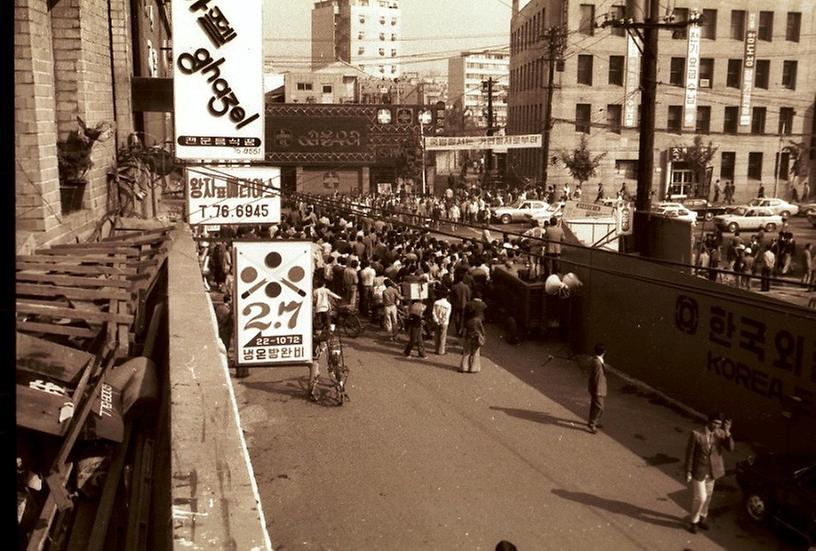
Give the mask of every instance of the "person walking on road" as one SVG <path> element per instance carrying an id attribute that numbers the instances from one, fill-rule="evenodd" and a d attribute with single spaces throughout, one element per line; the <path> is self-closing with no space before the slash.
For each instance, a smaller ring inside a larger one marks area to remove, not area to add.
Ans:
<path id="1" fill-rule="evenodd" d="M 464 332 L 464 312 L 466 304 L 470 301 L 472 296 L 471 289 L 463 280 L 462 274 L 456 274 L 456 281 L 451 288 L 453 326 L 457 336 L 462 336 Z"/>
<path id="2" fill-rule="evenodd" d="M 446 351 L 447 332 L 452 309 L 452 305 L 448 300 L 447 293 L 444 292 L 433 304 L 432 309 L 432 315 L 434 323 L 434 341 L 437 355 L 445 355 Z"/>
<path id="3" fill-rule="evenodd" d="M 402 298 L 402 296 L 394 283 L 389 279 L 385 281 L 386 288 L 383 292 L 384 322 L 385 328 L 389 336 L 389 340 L 395 341 L 399 331 L 397 312 L 398 303 Z"/>
<path id="4" fill-rule="evenodd" d="M 731 433 L 731 420 L 725 419 L 723 413 L 717 413 L 709 416 L 706 426 L 702 429 L 693 430 L 688 439 L 685 462 L 686 482 L 691 485 L 692 494 L 691 515 L 690 523 L 687 529 L 692 533 L 696 533 L 699 526 L 706 531 L 709 527 L 706 520 L 716 480 L 725 474 L 723 455 L 723 450 L 734 451 L 734 443 Z"/>
<path id="5" fill-rule="evenodd" d="M 477 373 L 481 371 L 480 358 L 480 350 L 486 341 L 486 337 L 482 318 L 476 315 L 467 319 L 464 323 L 464 331 L 463 348 L 459 371 L 465 373 Z"/>
<path id="6" fill-rule="evenodd" d="M 416 347 L 420 358 L 425 358 L 423 334 L 423 317 L 426 307 L 421 300 L 416 299 L 412 301 L 408 309 L 408 314 L 406 322 L 408 337 L 408 342 L 403 352 L 406 357 L 410 357 L 412 349 Z"/>
<path id="7" fill-rule="evenodd" d="M 595 434 L 600 426 L 599 422 L 604 412 L 605 400 L 607 393 L 607 386 L 606 369 L 604 361 L 604 356 L 606 351 L 605 346 L 601 343 L 597 343 L 594 348 L 595 355 L 591 360 L 588 384 L 588 390 L 590 395 L 591 401 L 588 423 L 588 431 Z"/>

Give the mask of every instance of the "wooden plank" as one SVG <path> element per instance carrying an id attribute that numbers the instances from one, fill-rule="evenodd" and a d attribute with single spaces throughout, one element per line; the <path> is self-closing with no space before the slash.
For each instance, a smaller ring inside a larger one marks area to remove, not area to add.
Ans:
<path id="1" fill-rule="evenodd" d="M 83 310 L 71 308 L 59 307 L 50 307 L 37 304 L 30 304 L 23 300 L 18 300 L 16 304 L 18 313 L 41 315 L 45 315 L 54 317 L 67 318 L 83 321 L 93 321 L 102 322 L 113 321 L 117 323 L 130 324 L 135 320 L 133 315 L 108 312 L 93 310 Z"/>
<path id="2" fill-rule="evenodd" d="M 103 549 L 115 500 L 118 490 L 131 438 L 132 426 L 132 421 L 126 421 L 123 441 L 118 447 L 110 464 L 98 505 L 96 517 L 92 531 L 88 541 L 87 551 L 99 551 Z"/>
<path id="3" fill-rule="evenodd" d="M 17 383 L 16 388 L 16 422 L 17 426 L 61 437 L 67 429 L 68 423 L 59 423 L 59 409 L 71 398 L 37 390 Z"/>
<path id="4" fill-rule="evenodd" d="M 16 332 L 16 365 L 17 369 L 50 377 L 70 384 L 75 385 L 84 369 L 93 361 L 94 356 L 87 352 L 23 333 Z"/>
<path id="5" fill-rule="evenodd" d="M 150 493 L 153 477 L 152 477 L 154 441 L 141 435 L 137 447 L 137 459 L 134 466 L 132 482 L 132 491 L 128 507 L 129 514 L 127 528 L 125 551 L 144 551 L 146 547 L 148 526 L 148 516 L 150 504 Z"/>
<path id="6" fill-rule="evenodd" d="M 97 246 L 81 244 L 73 246 L 55 246 L 48 248 L 34 250 L 35 255 L 64 256 L 71 256 L 79 254 L 84 256 L 95 255 L 118 255 L 130 257 L 138 256 L 140 251 L 137 247 L 131 247 L 118 245 L 112 246 L 105 245 Z"/>
<path id="7" fill-rule="evenodd" d="M 157 239 L 166 239 L 170 237 L 166 236 L 176 228 L 173 226 L 166 226 L 166 227 L 150 230 L 143 230 L 138 233 L 110 236 L 102 239 L 101 242 L 116 241 L 125 241 L 134 244 L 140 244 L 143 242 L 153 241 Z"/>
<path id="8" fill-rule="evenodd" d="M 29 539 L 26 551 L 41 551 L 45 547 L 57 510 L 57 506 L 52 493 L 49 493 L 38 520 L 35 524 Z M 68 466 L 66 477 L 68 477 L 73 469 L 73 464 Z"/>
<path id="9" fill-rule="evenodd" d="M 84 277 L 36 273 L 29 273 L 19 270 L 16 274 L 16 281 L 53 283 L 70 286 L 85 287 L 113 287 L 129 289 L 131 285 L 130 281 L 110 278 Z"/>
<path id="10" fill-rule="evenodd" d="M 34 333 L 39 333 L 87 338 L 95 338 L 99 333 L 100 329 L 76 327 L 42 323 L 37 322 L 23 321 L 16 321 L 16 327 L 18 331 L 26 331 Z"/>
<path id="11" fill-rule="evenodd" d="M 119 257 L 100 255 L 77 255 L 77 254 L 66 256 L 36 254 L 32 255 L 17 256 L 16 262 L 33 262 L 62 265 L 75 265 L 81 263 L 92 265 L 96 264 L 107 265 L 114 265 L 122 262 L 128 258 L 124 256 Z"/>
<path id="12" fill-rule="evenodd" d="M 130 293 L 124 290 L 114 289 L 95 289 L 91 290 L 72 287 L 16 283 L 16 294 L 21 295 L 63 297 L 71 299 L 98 300 L 96 299 L 113 299 L 126 300 L 130 298 Z"/>
<path id="13" fill-rule="evenodd" d="M 63 263 L 52 263 L 28 261 L 22 261 L 18 260 L 16 264 L 17 270 L 32 270 L 63 273 L 103 275 L 137 275 L 137 268 L 122 268 L 113 266 L 93 265 L 78 265 Z M 26 259 L 31 257 L 22 257 Z"/>

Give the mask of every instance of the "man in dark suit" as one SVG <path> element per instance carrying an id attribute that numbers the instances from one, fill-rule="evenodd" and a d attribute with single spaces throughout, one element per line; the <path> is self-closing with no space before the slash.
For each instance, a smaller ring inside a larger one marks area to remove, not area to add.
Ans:
<path id="1" fill-rule="evenodd" d="M 723 476 L 725 472 L 723 461 L 723 450 L 734 451 L 734 442 L 731 435 L 731 420 L 725 419 L 723 414 L 718 413 L 709 416 L 707 425 L 702 429 L 693 430 L 689 437 L 686 452 L 685 468 L 686 472 L 686 482 L 690 483 L 693 495 L 691 509 L 691 522 L 688 529 L 691 533 L 696 533 L 698 528 L 709 529 L 705 521 L 713 493 L 715 481 Z"/>
<path id="2" fill-rule="evenodd" d="M 456 335 L 461 337 L 464 333 L 464 313 L 466 304 L 470 301 L 472 296 L 471 289 L 462 279 L 461 274 L 457 274 L 456 281 L 451 289 L 452 319 Z"/>
<path id="3" fill-rule="evenodd" d="M 591 403 L 588 422 L 588 428 L 591 433 L 595 434 L 599 425 L 598 423 L 604 411 L 604 403 L 607 392 L 607 384 L 604 360 L 605 348 L 604 344 L 598 343 L 594 349 L 595 355 L 591 361 L 588 385 L 588 389 L 591 399 Z"/>

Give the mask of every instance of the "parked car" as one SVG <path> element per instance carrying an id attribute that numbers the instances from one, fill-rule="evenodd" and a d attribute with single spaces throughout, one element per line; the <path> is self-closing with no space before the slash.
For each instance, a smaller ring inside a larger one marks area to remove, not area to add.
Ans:
<path id="1" fill-rule="evenodd" d="M 757 522 L 776 520 L 801 535 L 811 547 L 816 545 L 816 454 L 759 454 L 739 462 L 736 467 L 736 479 L 743 492 L 745 511 L 751 519 Z"/>
<path id="2" fill-rule="evenodd" d="M 731 213 L 715 216 L 713 219 L 715 226 L 723 232 L 727 231 L 732 233 L 738 230 L 754 230 L 762 228 L 769 232 L 774 230 L 783 223 L 783 218 L 778 214 L 774 214 L 769 208 L 751 207 L 742 206 L 734 209 Z"/>
<path id="3" fill-rule="evenodd" d="M 745 206 L 768 208 L 775 214 L 781 215 L 785 219 L 792 215 L 796 215 L 799 211 L 799 206 L 778 198 L 754 198 Z"/>
<path id="4" fill-rule="evenodd" d="M 677 203 L 661 202 L 652 206 L 652 213 L 661 216 L 668 218 L 675 218 L 695 223 L 697 219 L 698 213 L 685 207 L 684 205 Z"/>
<path id="5" fill-rule="evenodd" d="M 727 205 L 720 204 L 714 205 L 704 198 L 691 198 L 687 197 L 676 201 L 688 209 L 698 213 L 698 217 L 708 215 L 709 219 L 714 216 L 727 213 L 732 208 Z"/>
<path id="6" fill-rule="evenodd" d="M 498 207 L 491 209 L 492 218 L 503 224 L 508 224 L 514 221 L 520 221 L 532 216 L 543 213 L 550 205 L 545 201 L 537 200 L 525 200 L 516 202 L 510 206 Z"/>
<path id="7" fill-rule="evenodd" d="M 816 227 L 816 212 L 815 212 L 807 214 L 807 218 L 808 220 L 815 229 Z"/>
<path id="8" fill-rule="evenodd" d="M 812 213 L 816 213 L 816 202 L 811 202 L 807 203 L 799 203 L 799 215 L 806 216 Z"/>
<path id="9" fill-rule="evenodd" d="M 540 212 L 533 216 L 530 216 L 530 221 L 533 226 L 537 225 L 541 222 L 551 220 L 552 217 L 559 218 L 563 215 L 563 211 L 565 204 L 563 200 L 549 205 L 547 209 L 542 212 Z"/>

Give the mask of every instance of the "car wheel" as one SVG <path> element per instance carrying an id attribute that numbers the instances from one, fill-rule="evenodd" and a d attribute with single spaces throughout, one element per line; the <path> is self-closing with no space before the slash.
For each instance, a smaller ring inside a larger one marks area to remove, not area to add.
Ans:
<path id="1" fill-rule="evenodd" d="M 727 228 L 730 233 L 733 233 L 737 231 L 738 229 L 738 225 L 734 222 L 733 222 L 729 224 Z"/>
<path id="2" fill-rule="evenodd" d="M 790 216 L 790 212 L 786 210 L 782 212 L 781 215 L 784 221 L 786 219 Z"/>
<path id="3" fill-rule="evenodd" d="M 770 232 L 771 232 L 775 231 L 776 227 L 776 224 L 774 223 L 769 223 L 765 225 L 765 231 Z"/>
<path id="4" fill-rule="evenodd" d="M 511 221 L 512 217 L 508 214 L 503 214 L 500 218 L 500 222 L 503 224 L 509 224 Z"/>
<path id="5" fill-rule="evenodd" d="M 767 498 L 762 494 L 755 492 L 749 492 L 745 498 L 745 511 L 752 520 L 756 522 L 764 522 L 769 518 L 770 508 L 770 504 Z"/>

